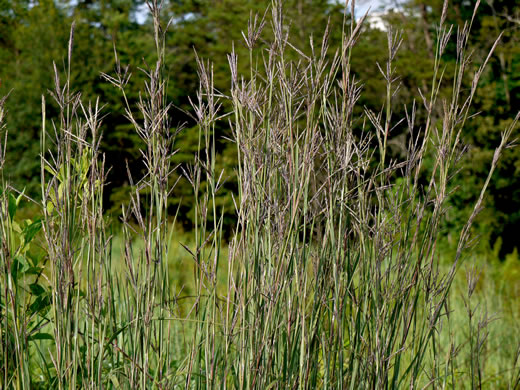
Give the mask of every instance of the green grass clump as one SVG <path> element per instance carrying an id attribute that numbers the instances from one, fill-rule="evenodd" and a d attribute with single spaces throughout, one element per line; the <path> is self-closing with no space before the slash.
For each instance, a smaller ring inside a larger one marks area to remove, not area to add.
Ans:
<path id="1" fill-rule="evenodd" d="M 387 63 L 379 67 L 387 83 L 380 112 L 355 109 L 363 88 L 351 71 L 352 51 L 364 28 L 345 17 L 340 48 L 329 47 L 329 25 L 319 43 L 310 38 L 311 53 L 302 53 L 288 38 L 281 2 L 272 2 L 270 41 L 260 42 L 267 18 L 252 17 L 244 36 L 252 66 L 248 74 L 239 74 L 238 58 L 233 50 L 228 57 L 233 82 L 226 93 L 214 90 L 212 65 L 198 58 L 200 89 L 191 102 L 200 140 L 192 166 L 172 167 L 176 136 L 183 128 L 172 128 L 171 105 L 166 101 L 164 52 L 167 27 L 161 24 L 160 3 L 151 0 L 158 61 L 144 70 L 148 79 L 136 108 L 127 100 L 125 88 L 131 75 L 118 63 L 115 74 L 102 76 L 120 90 L 128 119 L 145 145 L 142 151 L 143 173 L 135 179 L 129 171 L 130 193 L 122 214 L 122 233 L 112 238 L 110 220 L 103 213 L 103 191 L 108 175 L 100 149 L 102 110 L 100 102 L 86 103 L 71 88 L 73 25 L 64 80 L 55 66 L 55 89 L 51 94 L 59 114 L 47 119 L 47 101 L 42 98 L 41 183 L 41 219 L 18 221 L 15 214 L 22 198 L 2 178 L 0 200 L 1 283 L 0 314 L 0 380 L 3 388 L 161 388 L 237 388 L 241 389 L 328 388 L 516 388 L 519 383 L 518 348 L 501 338 L 500 326 L 488 313 L 487 307 L 503 307 L 508 303 L 486 293 L 495 280 L 470 269 L 466 281 L 459 281 L 463 259 L 472 243 L 470 231 L 499 158 L 510 139 L 518 118 L 504 131 L 482 193 L 462 230 L 453 256 L 441 262 L 438 249 L 442 239 L 442 229 L 462 152 L 461 134 L 471 114 L 471 102 L 487 61 L 477 70 L 468 89 L 463 83 L 471 56 L 465 52 L 472 21 L 456 32 L 457 61 L 450 100 L 439 101 L 438 90 L 445 83 L 442 57 L 453 30 L 439 21 L 433 77 L 423 99 L 424 124 L 416 125 L 417 103 L 411 103 L 404 118 L 393 118 L 393 98 L 400 85 L 393 64 L 401 43 L 400 35 L 389 30 Z M 224 212 L 215 201 L 226 176 L 217 170 L 216 132 L 226 120 L 237 152 L 238 190 L 234 197 L 237 222 L 230 238 L 223 235 Z M 195 204 L 195 225 L 192 233 L 180 233 L 168 210 L 168 199 L 175 184 L 169 179 L 176 168 L 191 182 Z M 403 122 L 408 130 L 405 158 L 392 160 L 387 150 L 392 129 Z M 503 326 L 514 329 L 519 312 L 511 306 Z M 494 361 L 489 357 L 489 349 L 508 344 Z M 0 120 L 4 120 L 3 100 L 0 105 Z M 0 160 L 5 161 L 5 141 Z"/>

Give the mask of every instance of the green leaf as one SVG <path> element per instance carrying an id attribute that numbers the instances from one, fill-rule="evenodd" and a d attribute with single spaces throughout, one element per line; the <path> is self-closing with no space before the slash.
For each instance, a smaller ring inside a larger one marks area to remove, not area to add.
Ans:
<path id="1" fill-rule="evenodd" d="M 12 278 L 16 281 L 18 280 L 18 275 L 23 269 L 25 265 L 25 259 L 21 256 L 17 256 L 13 261 L 11 265 L 11 274 Z"/>
<path id="2" fill-rule="evenodd" d="M 29 244 L 38 232 L 41 230 L 42 224 L 41 220 L 37 220 L 25 228 L 23 232 L 24 236 L 24 241 L 25 245 Z"/>
<path id="3" fill-rule="evenodd" d="M 8 206 L 8 213 L 11 220 L 12 221 L 16 213 L 17 208 L 17 204 L 16 199 L 12 193 L 9 193 Z"/>
<path id="4" fill-rule="evenodd" d="M 21 229 L 19 224 L 15 221 L 12 221 L 12 228 L 15 232 L 20 234 L 22 233 L 22 229 Z"/>
<path id="5" fill-rule="evenodd" d="M 38 333 L 28 337 L 29 340 L 54 340 L 54 338 L 51 334 L 47 333 Z"/>
<path id="6" fill-rule="evenodd" d="M 109 377 L 112 382 L 115 386 L 117 388 L 121 388 L 120 384 L 116 376 L 112 374 L 110 374 Z"/>
<path id="7" fill-rule="evenodd" d="M 38 267 L 30 267 L 23 273 L 26 275 L 38 275 L 42 272 L 42 268 Z"/>
<path id="8" fill-rule="evenodd" d="M 34 254 L 27 252 L 26 255 L 28 259 L 29 259 L 33 267 L 37 267 L 41 260 L 45 258 L 45 254 Z"/>
<path id="9" fill-rule="evenodd" d="M 48 172 L 53 176 L 56 177 L 57 175 L 57 173 L 50 165 L 46 164 L 44 165 L 44 169 Z"/>
<path id="10" fill-rule="evenodd" d="M 38 296 L 43 294 L 44 292 L 45 294 L 45 289 L 40 285 L 36 283 L 34 283 L 29 285 L 30 290 L 32 293 L 33 294 Z"/>
<path id="11" fill-rule="evenodd" d="M 31 304 L 29 308 L 32 314 L 33 313 L 37 313 L 45 309 L 50 306 L 50 299 L 48 294 L 45 294 L 38 296 L 38 298 Z"/>
<path id="12" fill-rule="evenodd" d="M 16 206 L 18 207 L 23 196 L 25 192 L 25 188 L 19 195 L 16 199 Z"/>

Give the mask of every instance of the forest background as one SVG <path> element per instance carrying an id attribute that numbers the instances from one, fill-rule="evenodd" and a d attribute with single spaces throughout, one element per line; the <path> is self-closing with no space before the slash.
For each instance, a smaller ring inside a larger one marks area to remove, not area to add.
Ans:
<path id="1" fill-rule="evenodd" d="M 154 61 L 153 30 L 151 20 L 146 17 L 146 5 L 140 0 L 97 0 L 57 1 L 1 0 L 0 5 L 0 95 L 11 93 L 7 101 L 9 143 L 4 171 L 11 186 L 37 200 L 42 192 L 39 186 L 40 162 L 41 98 L 53 85 L 53 60 L 59 70 L 64 68 L 71 22 L 76 23 L 72 76 L 73 88 L 82 91 L 84 101 L 99 96 L 104 108 L 102 148 L 110 171 L 105 196 L 106 211 L 117 221 L 128 192 L 127 168 L 137 178 L 144 169 L 138 152 L 142 142 L 125 116 L 120 92 L 101 77 L 101 73 L 111 74 L 115 66 L 114 46 L 120 61 L 132 74 L 127 90 L 131 105 L 139 99 L 138 93 L 145 76 L 138 68 Z M 520 103 L 520 5 L 515 0 L 483 1 L 473 26 L 470 47 L 474 52 L 475 70 L 501 31 L 503 36 L 490 61 L 474 99 L 474 113 L 480 113 L 468 122 L 463 141 L 468 145 L 463 172 L 455 179 L 461 188 L 451 200 L 452 208 L 444 230 L 446 251 L 456 239 L 450 235 L 477 199 L 502 131 L 514 117 Z M 226 56 L 234 46 L 240 58 L 248 58 L 242 35 L 251 11 L 263 14 L 270 2 L 266 0 L 180 0 L 166 2 L 164 18 L 172 21 L 166 43 L 166 62 L 168 77 L 167 97 L 175 105 L 171 111 L 172 125 L 182 125 L 185 129 L 179 133 L 173 163 L 183 168 L 196 152 L 198 133 L 192 130 L 191 107 L 188 97 L 195 95 L 198 84 L 195 54 L 213 62 L 216 88 L 225 92 L 231 82 Z M 401 86 L 393 101 L 394 118 L 404 117 L 404 103 L 414 98 L 421 102 L 419 90 L 426 95 L 434 60 L 435 25 L 440 16 L 443 1 L 412 1 L 383 2 L 385 11 L 377 14 L 385 24 L 403 32 L 403 43 L 396 61 L 396 74 L 400 76 Z M 507 255 L 516 259 L 520 221 L 520 149 L 512 148 L 506 151 L 490 184 L 484 208 L 474 226 L 480 236 L 479 252 L 489 260 L 503 261 Z M 359 106 L 378 111 L 384 99 L 385 81 L 376 63 L 386 57 L 387 34 L 373 18 L 368 20 L 352 58 L 353 72 L 364 87 Z M 284 2 L 291 25 L 291 34 L 303 50 L 308 50 L 308 35 L 320 36 L 330 18 L 332 27 L 331 40 L 338 39 L 344 5 L 326 0 L 288 0 Z M 231 133 L 222 120 L 217 136 L 218 170 L 224 169 L 225 184 L 217 201 L 225 209 L 225 231 L 231 232 L 235 221 L 232 195 L 237 186 L 234 170 L 236 159 L 234 148 L 226 139 Z M 174 173 L 171 179 L 178 182 L 170 199 L 172 217 L 176 213 L 185 231 L 192 229 L 194 215 L 191 185 L 181 174 Z M 461 26 L 473 13 L 474 1 L 453 0 L 448 10 L 447 23 Z M 406 151 L 406 128 L 395 122 L 390 147 L 392 156 L 397 158 Z M 457 59 L 454 43 L 444 58 L 448 71 Z M 28 217 L 33 213 L 29 201 L 24 209 Z M 250 64 L 240 63 L 244 70 Z"/>

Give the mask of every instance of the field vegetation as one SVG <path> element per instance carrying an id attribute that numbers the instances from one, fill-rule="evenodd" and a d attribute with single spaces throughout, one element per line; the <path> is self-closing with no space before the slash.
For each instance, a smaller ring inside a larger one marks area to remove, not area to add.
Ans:
<path id="1" fill-rule="evenodd" d="M 176 82 L 167 62 L 169 31 L 178 21 L 168 18 L 160 0 L 147 1 L 154 59 L 143 62 L 137 76 L 124 64 L 116 44 L 113 51 L 114 70 L 99 69 L 105 88 L 111 87 L 139 148 L 137 161 L 111 161 L 127 183 L 109 195 L 112 165 L 108 166 L 104 146 L 105 120 L 113 120 L 100 98 L 87 99 L 75 86 L 75 40 L 81 21 L 70 26 L 64 64 L 53 63 L 53 89 L 40 98 L 39 151 L 33 156 L 39 168 L 38 190 L 18 188 L 10 179 L 8 95 L 0 101 L 1 142 L 0 146 L 0 387 L 7 389 L 169 389 L 178 388 L 281 389 L 516 388 L 520 387 L 519 284 L 520 266 L 516 249 L 503 256 L 501 245 L 487 234 L 482 246 L 475 227 L 502 160 L 514 146 L 520 114 L 505 112 L 483 180 L 471 182 L 478 190 L 469 207 L 453 207 L 468 199 L 462 178 L 468 176 L 466 133 L 478 121 L 479 85 L 484 82 L 504 36 L 498 32 L 480 60 L 470 47 L 480 1 L 459 27 L 447 23 L 449 4 L 444 1 L 432 38 L 431 66 L 415 99 L 402 91 L 408 81 L 399 75 L 397 62 L 407 37 L 390 27 L 386 33 L 386 51 L 374 66 L 385 83 L 366 105 L 365 84 L 355 72 L 358 45 L 365 45 L 366 17 L 354 18 L 354 3 L 343 6 L 342 20 L 328 20 L 320 34 L 293 38 L 293 26 L 282 1 L 275 0 L 260 13 L 250 13 L 240 41 L 230 46 L 226 65 L 194 54 L 199 87 L 181 108 L 170 100 L 169 85 Z M 228 86 L 215 78 L 227 66 Z"/>

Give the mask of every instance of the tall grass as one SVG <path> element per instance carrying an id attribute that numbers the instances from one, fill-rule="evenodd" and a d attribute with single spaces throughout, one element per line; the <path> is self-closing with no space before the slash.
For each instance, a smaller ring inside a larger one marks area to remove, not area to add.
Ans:
<path id="1" fill-rule="evenodd" d="M 487 382 L 483 355 L 491 318 L 477 311 L 473 299 L 478 279 L 475 272 L 469 272 L 464 312 L 451 313 L 451 290 L 465 257 L 472 245 L 471 226 L 482 206 L 486 188 L 504 148 L 508 147 L 519 116 L 503 133 L 480 196 L 461 231 L 454 257 L 443 267 L 438 250 L 451 193 L 458 190 L 455 180 L 465 148 L 461 140 L 477 85 L 494 49 L 473 75 L 470 87 L 464 85 L 472 58 L 466 49 L 473 19 L 456 31 L 457 60 L 449 99 L 440 99 L 439 89 L 446 84 L 442 59 L 454 28 L 445 24 L 447 1 L 439 24 L 432 80 L 420 103 L 410 102 L 404 118 L 396 118 L 392 110 L 399 83 L 394 63 L 402 41 L 401 34 L 389 30 L 387 63 L 379 68 L 386 82 L 380 111 L 356 110 L 363 86 L 355 77 L 350 63 L 365 20 L 352 21 L 346 8 L 340 47 L 329 47 L 330 25 L 318 42 L 310 38 L 310 53 L 305 53 L 291 43 L 280 0 L 272 2 L 270 17 L 252 17 L 244 36 L 250 58 L 240 59 L 234 51 L 230 52 L 231 91 L 222 93 L 214 89 L 212 64 L 197 57 L 200 87 L 192 102 L 192 114 L 199 133 L 198 150 L 190 167 L 172 167 L 176 135 L 184 129 L 171 127 L 172 105 L 166 100 L 165 37 L 169 26 L 162 23 L 160 1 L 147 2 L 153 19 L 157 61 L 143 70 L 148 78 L 135 108 L 127 99 L 126 86 L 131 75 L 116 57 L 116 73 L 102 76 L 120 90 L 126 116 L 145 145 L 142 151 L 143 173 L 139 178 L 129 172 L 129 203 L 123 208 L 121 248 L 112 248 L 110 221 L 103 214 L 103 189 L 108 176 L 100 146 L 103 112 L 100 102 L 84 103 L 80 93 L 73 93 L 71 76 L 74 30 L 72 26 L 65 71 L 55 70 L 55 88 L 51 95 L 59 115 L 47 119 L 47 100 L 42 97 L 41 180 L 41 220 L 18 222 L 15 213 L 23 197 L 4 180 L 5 136 L 0 149 L 2 297 L 0 301 L 1 381 L 3 388 L 259 388 L 438 388 L 483 387 Z M 177 259 L 170 253 L 176 241 L 175 216 L 169 215 L 168 198 L 175 185 L 170 174 L 177 168 L 192 185 L 196 214 L 192 239 L 182 244 L 193 263 L 193 294 L 185 294 L 169 273 Z M 234 194 L 237 223 L 229 241 L 224 240 L 223 214 L 215 199 L 227 174 L 217 170 L 217 125 L 228 122 L 237 154 L 238 193 Z M 392 159 L 387 146 L 397 125 L 407 129 L 407 154 L 401 160 Z M 506 389 L 519 385 L 518 354 L 511 356 L 509 375 L 493 382 Z M 460 341 L 452 329 L 462 314 L 467 317 L 468 338 Z M 252 64 L 247 74 L 240 74 L 239 60 Z M 418 127 L 415 115 L 420 108 L 425 114 L 425 122 Z M 259 42 L 268 25 L 272 40 Z M 468 340 L 467 360 L 459 355 Z M 0 124 L 4 121 L 3 99 L 0 103 Z M 116 265 L 116 251 L 120 250 L 122 263 Z"/>

